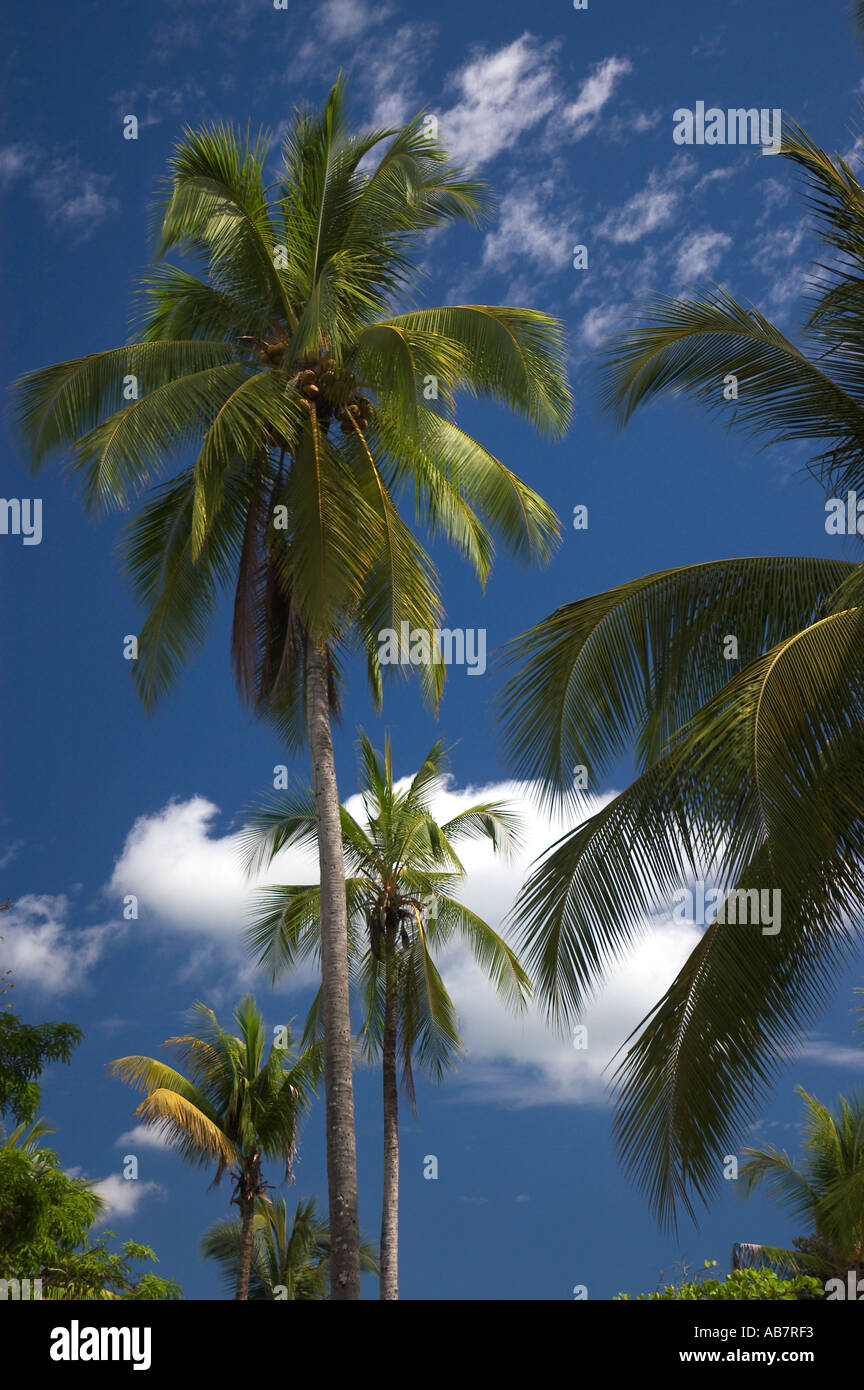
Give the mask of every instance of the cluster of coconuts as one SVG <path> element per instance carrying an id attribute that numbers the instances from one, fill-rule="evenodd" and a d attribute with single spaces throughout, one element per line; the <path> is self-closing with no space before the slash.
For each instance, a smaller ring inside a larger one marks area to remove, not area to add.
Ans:
<path id="1" fill-rule="evenodd" d="M 370 423 L 372 406 L 368 398 L 357 393 L 352 375 L 325 360 L 312 362 L 308 360 L 297 372 L 292 381 L 302 398 L 315 407 L 319 422 L 326 427 L 332 417 L 339 422 L 342 433 L 346 435 L 354 432 L 355 427 L 365 431 Z M 278 368 L 287 365 L 284 360 L 288 345 L 285 340 L 265 341 L 246 337 L 241 342 L 255 344 L 254 351 L 262 365 L 272 368 Z M 275 448 L 286 448 L 286 442 L 282 435 L 272 427 L 266 431 L 268 442 Z"/>
<path id="2" fill-rule="evenodd" d="M 320 419 L 326 423 L 332 416 L 339 422 L 343 435 L 353 432 L 355 425 L 364 431 L 368 426 L 371 418 L 371 403 L 366 397 L 356 394 L 352 377 L 326 362 L 300 370 L 296 378 L 296 386 L 301 396 L 308 401 L 315 404 Z"/>

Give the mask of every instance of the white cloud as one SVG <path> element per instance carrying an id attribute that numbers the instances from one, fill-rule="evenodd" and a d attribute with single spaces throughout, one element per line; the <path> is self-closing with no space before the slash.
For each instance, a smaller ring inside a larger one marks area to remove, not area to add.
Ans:
<path id="1" fill-rule="evenodd" d="M 373 126 L 389 127 L 401 125 L 414 116 L 422 104 L 416 94 L 420 74 L 427 61 L 435 36 L 434 27 L 428 24 L 404 24 L 385 35 L 371 36 L 358 54 L 358 74 L 363 85 L 374 101 L 371 122 Z"/>
<path id="2" fill-rule="evenodd" d="M 625 323 L 629 315 L 632 315 L 632 305 L 625 303 L 596 305 L 586 313 L 581 322 L 579 330 L 579 338 L 583 346 L 590 349 L 595 347 L 608 338 Z"/>
<path id="3" fill-rule="evenodd" d="M 610 57 L 596 65 L 589 76 L 583 81 L 575 101 L 564 108 L 563 118 L 569 127 L 571 136 L 576 139 L 582 139 L 595 125 L 600 113 L 609 100 L 620 78 L 633 70 L 629 60 Z"/>
<path id="4" fill-rule="evenodd" d="M 698 942 L 701 930 L 691 925 L 671 924 L 650 929 L 629 960 L 611 973 L 597 999 L 587 1007 L 579 1023 L 586 1028 L 586 1047 L 575 1048 L 573 1035 L 562 1036 L 549 1029 L 535 1006 L 520 1021 L 502 1009 L 492 987 L 465 953 L 442 968 L 443 977 L 459 1014 L 461 1033 L 469 1056 L 455 1079 L 477 1099 L 504 1101 L 521 1107 L 554 1103 L 603 1103 L 610 1080 L 609 1064 L 630 1034 L 659 999 Z"/>
<path id="5" fill-rule="evenodd" d="M 2 919 L 2 936 L 3 968 L 13 970 L 13 980 L 36 987 L 47 994 L 60 995 L 72 992 L 83 985 L 90 970 L 101 958 L 111 939 L 123 932 L 124 924 L 119 922 L 74 929 L 69 924 L 69 901 L 65 895 L 31 895 L 20 897 Z"/>
<path id="6" fill-rule="evenodd" d="M 864 1048 L 854 1048 L 816 1038 L 812 1038 L 803 1044 L 798 1055 L 804 1060 L 811 1061 L 824 1065 L 851 1069 L 860 1073 L 864 1068 Z"/>
<path id="7" fill-rule="evenodd" d="M 529 261 L 545 272 L 564 268 L 570 262 L 572 246 L 579 240 L 575 233 L 571 233 L 572 219 L 564 218 L 555 197 L 557 186 L 553 180 L 522 180 L 513 186 L 501 201 L 497 226 L 485 238 L 482 268 L 501 270 L 516 262 Z"/>
<path id="8" fill-rule="evenodd" d="M 740 172 L 744 166 L 740 164 L 713 169 L 701 176 L 695 185 L 694 191 L 699 192 L 709 185 L 719 182 L 726 182 Z"/>
<path id="9" fill-rule="evenodd" d="M 325 0 L 318 9 L 316 15 L 316 28 L 327 34 L 328 42 L 345 42 L 356 38 L 367 29 L 379 23 L 392 12 L 392 7 L 385 5 L 369 6 L 362 0 Z"/>
<path id="10" fill-rule="evenodd" d="M 82 170 L 77 158 L 50 157 L 32 181 L 31 190 L 41 203 L 48 221 L 64 225 L 86 237 L 109 215 L 119 208 L 119 201 L 108 192 L 112 182 L 110 177 Z"/>
<path id="11" fill-rule="evenodd" d="M 732 238 L 727 233 L 706 229 L 688 235 L 678 247 L 676 258 L 676 274 L 679 280 L 685 282 L 697 281 L 713 272 L 732 243 Z"/>
<path id="12" fill-rule="evenodd" d="M 658 924 L 646 919 L 636 934 L 635 952 L 615 969 L 582 1021 L 588 1028 L 589 1048 L 577 1051 L 570 1040 L 551 1033 L 535 1009 L 520 1019 L 508 1014 L 462 947 L 451 948 L 441 959 L 442 974 L 456 1004 L 468 1056 L 456 1075 L 460 1083 L 482 1099 L 503 1099 L 521 1105 L 557 1102 L 598 1103 L 608 1080 L 603 1071 L 614 1052 L 662 994 L 698 940 L 701 930 L 691 924 Z M 139 898 L 139 933 L 151 924 L 202 949 L 214 942 L 218 950 L 242 957 L 241 930 L 247 918 L 250 893 L 262 882 L 316 882 L 318 868 L 314 856 L 285 850 L 262 878 L 251 884 L 243 877 L 237 832 L 214 834 L 215 806 L 200 796 L 137 820 L 116 867 L 111 887 L 116 893 L 134 892 Z M 478 800 L 506 800 L 524 821 L 525 845 L 508 863 L 483 842 L 468 842 L 460 854 L 468 875 L 459 896 L 500 931 L 532 863 L 570 823 L 538 809 L 525 785 L 510 783 L 458 788 L 451 782 L 433 799 L 433 814 L 442 822 Z M 355 794 L 346 803 L 352 814 L 362 818 L 362 802 Z M 312 964 L 294 985 L 310 984 L 314 977 Z"/>
<path id="13" fill-rule="evenodd" d="M 161 1130 L 157 1127 L 140 1124 L 132 1129 L 121 1134 L 116 1141 L 115 1146 L 130 1149 L 148 1148 L 163 1151 L 169 1151 L 169 1145 Z"/>
<path id="14" fill-rule="evenodd" d="M 129 833 L 110 880 L 110 891 L 119 896 L 133 894 L 138 898 L 139 930 L 151 919 L 174 933 L 233 946 L 238 942 L 256 887 L 265 882 L 316 882 L 317 862 L 315 856 L 293 852 L 279 856 L 270 872 L 253 881 L 245 877 L 240 832 L 216 835 L 211 830 L 219 808 L 199 795 L 184 802 L 173 801 L 157 813 L 139 818 Z"/>
<path id="15" fill-rule="evenodd" d="M 552 65 L 546 59 L 556 45 L 542 44 L 527 33 L 504 47 L 474 59 L 452 77 L 451 83 L 461 94 L 461 100 L 440 118 L 440 134 L 442 142 L 454 158 L 476 165 L 486 162 L 515 144 L 524 133 L 533 129 L 554 111 L 562 108 Z"/>
<path id="16" fill-rule="evenodd" d="M 0 869 L 4 869 L 11 864 L 24 844 L 24 842 L 21 838 L 10 843 L 0 853 Z"/>
<path id="17" fill-rule="evenodd" d="M 635 194 L 621 207 L 610 212 L 597 229 L 597 236 L 608 238 L 616 244 L 633 244 L 645 236 L 671 223 L 679 211 L 682 195 L 679 185 L 695 169 L 695 162 L 688 156 L 676 156 L 663 172 L 653 169 L 644 188 Z"/>
<path id="18" fill-rule="evenodd" d="M 23 144 L 13 144 L 0 149 L 0 181 L 4 184 L 10 183 L 22 175 L 38 156 L 38 152 L 30 146 Z"/>
<path id="19" fill-rule="evenodd" d="M 351 47 L 352 57 L 360 55 L 358 44 L 368 32 L 393 14 L 393 8 L 390 4 L 371 5 L 362 0 L 323 0 L 315 14 L 314 33 L 295 49 L 286 74 L 289 80 L 298 80 L 327 74 L 328 81 L 332 83 L 332 49 Z M 358 75 L 362 78 L 365 64 L 361 62 L 358 66 Z M 367 49 L 364 56 L 371 57 L 375 50 Z M 321 42 L 321 34 L 327 35 L 326 45 Z"/>
<path id="20" fill-rule="evenodd" d="M 475 57 L 448 80 L 461 94 L 460 100 L 441 117 L 442 143 L 458 159 L 477 166 L 516 146 L 521 137 L 549 119 L 549 133 L 580 140 L 594 128 L 621 77 L 633 69 L 628 59 L 610 57 L 596 64 L 580 86 L 575 99 L 568 103 L 553 63 L 559 45 L 541 41 L 527 33 L 498 50 Z"/>
<path id="21" fill-rule="evenodd" d="M 107 1202 L 107 1208 L 100 1212 L 96 1221 L 97 1226 L 105 1224 L 109 1219 L 113 1221 L 127 1218 L 134 1215 L 144 1198 L 152 1194 L 162 1194 L 165 1190 L 156 1182 L 124 1179 L 121 1174 L 113 1174 L 93 1184 L 93 1190 Z"/>

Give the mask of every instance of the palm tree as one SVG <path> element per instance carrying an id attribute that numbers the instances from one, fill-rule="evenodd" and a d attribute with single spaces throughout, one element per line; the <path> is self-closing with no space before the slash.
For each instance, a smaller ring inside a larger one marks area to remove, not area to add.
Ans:
<path id="1" fill-rule="evenodd" d="M 862 774 L 864 770 L 864 566 L 822 558 L 757 557 L 730 559 L 655 573 L 561 608 L 511 645 L 510 658 L 518 665 L 501 698 L 507 736 L 522 775 L 536 777 L 550 801 L 573 805 L 576 823 L 533 872 L 517 903 L 519 945 L 552 1017 L 560 1022 L 578 1013 L 612 959 L 633 944 L 656 908 L 693 879 L 712 881 L 729 897 L 669 989 L 637 1031 L 618 1069 L 617 1135 L 624 1160 L 664 1222 L 674 1223 L 679 1205 L 694 1214 L 691 1195 L 707 1202 L 743 1124 L 757 1113 L 758 1099 L 827 996 L 859 933 L 864 905 Z M 733 409 L 732 422 L 777 440 L 816 440 L 812 469 L 838 489 L 864 489 L 864 193 L 844 159 L 831 159 L 794 126 L 781 152 L 806 174 L 811 208 L 828 247 L 800 349 L 759 313 L 718 288 L 698 299 L 651 302 L 635 329 L 607 351 L 605 403 L 625 424 L 637 406 L 668 390 L 691 393 L 709 408 Z M 639 773 L 632 785 L 593 815 L 572 782 L 572 766 L 584 765 L 595 787 L 634 743 Z M 782 930 L 737 924 L 731 909 L 775 889 L 781 892 Z M 739 379 L 735 407 L 722 398 L 728 372 Z M 738 661 L 727 660 L 727 635 L 738 636 Z"/>
<path id="2" fill-rule="evenodd" d="M 266 187 L 267 140 L 222 125 L 184 133 L 172 160 L 160 217 L 159 257 L 174 251 L 188 257 L 188 270 L 163 261 L 143 279 L 138 341 L 31 372 L 17 386 L 18 420 L 34 470 L 52 453 L 67 450 L 89 512 L 126 508 L 178 459 L 186 465 L 159 486 L 127 533 L 125 554 L 133 585 L 146 610 L 133 674 L 143 702 L 151 710 L 203 642 L 221 589 L 234 589 L 232 657 L 241 695 L 257 713 L 274 718 L 292 750 L 308 738 L 318 821 L 323 920 L 322 959 L 327 1143 L 334 1298 L 359 1298 L 358 1226 L 343 859 L 330 719 L 340 700 L 340 652 L 356 638 L 365 652 L 374 698 L 380 703 L 383 679 L 376 642 L 385 628 L 435 629 L 442 610 L 434 565 L 399 514 L 399 502 L 409 496 L 428 531 L 453 543 L 485 582 L 494 552 L 493 532 L 522 559 L 544 560 L 559 536 L 555 514 L 513 472 L 455 424 L 455 397 L 461 391 L 503 403 L 551 436 L 564 433 L 570 411 L 560 324 L 544 313 L 522 308 L 469 305 L 405 310 L 421 274 L 410 258 L 422 235 L 456 218 L 475 224 L 487 205 L 486 189 L 454 168 L 419 116 L 402 128 L 354 135 L 347 127 L 341 79 L 318 116 L 297 113 L 281 143 L 281 166 Z M 432 663 L 421 671 L 427 698 L 438 700 L 444 667 Z"/>
<path id="3" fill-rule="evenodd" d="M 286 1182 L 291 1180 L 299 1127 L 312 1102 L 321 1072 L 320 1046 L 314 1043 L 295 1056 L 289 1034 L 275 1038 L 267 1052 L 264 1022 L 252 995 L 245 995 L 234 1012 L 238 1036 L 222 1030 L 212 1009 L 198 1001 L 190 1012 L 196 1031 L 168 1039 L 189 1076 L 147 1056 L 128 1056 L 111 1062 L 110 1072 L 147 1094 L 135 1112 L 147 1125 L 154 1127 L 183 1158 L 200 1168 L 216 1163 L 215 1186 L 228 1169 L 234 1181 L 232 1201 L 240 1210 L 240 1238 L 234 1299 L 248 1300 L 254 1234 L 253 1225 L 256 1204 L 265 1189 L 261 1160 L 274 1158 L 284 1163 Z"/>
<path id="4" fill-rule="evenodd" d="M 381 1056 L 383 1085 L 383 1194 L 380 1251 L 380 1297 L 398 1299 L 398 1206 L 399 1150 L 398 1065 L 401 1058 L 403 1084 L 414 1103 L 413 1058 L 438 1081 L 461 1050 L 455 1009 L 435 964 L 435 953 L 458 936 L 509 1003 L 520 1007 L 527 997 L 528 979 L 512 949 L 485 921 L 451 895 L 465 874 L 456 849 L 465 840 L 485 838 L 505 853 L 520 841 L 516 817 L 500 802 L 477 803 L 440 825 L 434 818 L 430 803 L 445 774 L 445 751 L 437 741 L 406 788 L 394 783 L 390 739 L 381 756 L 361 733 L 360 774 L 365 816 L 363 825 L 341 807 L 342 836 L 349 871 L 346 892 L 352 974 L 363 999 L 364 1017 L 360 1040 L 367 1056 Z M 273 886 L 260 893 L 260 909 L 248 933 L 249 943 L 274 980 L 321 948 L 321 897 L 319 885 Z M 250 870 L 260 870 L 287 846 L 314 848 L 317 832 L 313 796 L 308 789 L 270 799 L 249 820 L 246 832 Z M 304 1036 L 315 1036 L 320 1022 L 320 992 L 311 1009 Z"/>
<path id="5" fill-rule="evenodd" d="M 845 1282 L 849 1271 L 854 1271 L 856 1282 L 864 1273 L 864 1096 L 840 1097 L 836 1114 L 798 1086 L 797 1093 L 805 1100 L 805 1157 L 799 1169 L 787 1153 L 773 1146 L 743 1149 L 748 1158 L 739 1171 L 749 1192 L 764 1182 L 778 1202 L 806 1224 L 806 1234 L 794 1241 L 795 1250 L 758 1246 L 760 1263 L 780 1266 L 791 1271 L 816 1274 L 820 1279 L 841 1278 Z"/>
<path id="6" fill-rule="evenodd" d="M 331 1249 L 329 1228 L 326 1221 L 318 1212 L 315 1198 L 299 1201 L 291 1221 L 284 1197 L 273 1200 L 263 1197 L 257 1200 L 253 1225 L 253 1242 L 249 1288 L 249 1301 L 275 1300 L 300 1301 L 325 1300 L 329 1295 L 329 1276 Z M 201 1243 L 202 1258 L 216 1260 L 229 1289 L 235 1285 L 242 1241 L 241 1223 L 236 1219 L 216 1222 L 205 1234 Z M 361 1267 L 366 1271 L 377 1275 L 378 1265 L 374 1248 L 366 1241 L 360 1240 Z"/>

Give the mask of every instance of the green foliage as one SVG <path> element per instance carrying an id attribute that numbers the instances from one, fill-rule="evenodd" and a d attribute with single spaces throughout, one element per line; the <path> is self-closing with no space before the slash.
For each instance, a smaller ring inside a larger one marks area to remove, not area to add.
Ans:
<path id="1" fill-rule="evenodd" d="M 300 1200 L 290 1221 L 285 1199 L 280 1197 L 272 1201 L 263 1197 L 257 1201 L 253 1223 L 253 1247 L 249 1294 L 250 1301 L 320 1301 L 329 1298 L 330 1236 L 328 1222 L 319 1214 L 315 1198 Z M 236 1284 L 241 1237 L 240 1219 L 218 1221 L 205 1233 L 201 1243 L 202 1258 L 216 1260 L 226 1287 L 232 1291 Z M 374 1248 L 368 1240 L 360 1239 L 361 1269 L 373 1274 L 378 1274 L 378 1263 Z"/>
<path id="2" fill-rule="evenodd" d="M 359 750 L 364 819 L 358 822 L 343 806 L 341 813 L 345 861 L 352 980 L 363 1001 L 364 1019 L 359 1038 L 365 1055 L 376 1058 L 381 1053 L 385 1005 L 385 957 L 389 954 L 396 966 L 399 1050 L 404 1084 L 412 1097 L 414 1059 L 437 1081 L 462 1053 L 456 1012 L 434 960 L 451 941 L 461 941 L 510 1005 L 523 1008 L 529 993 L 529 979 L 506 939 L 452 895 L 466 873 L 457 854 L 463 843 L 483 838 L 505 853 L 521 841 L 517 817 L 502 803 L 477 803 L 441 825 L 433 817 L 430 802 L 446 776 L 445 750 L 440 741 L 432 747 L 408 787 L 400 791 L 394 779 L 389 737 L 382 756 L 361 733 Z M 318 954 L 320 943 L 320 888 L 316 885 L 274 886 L 261 891 L 247 939 L 262 966 L 277 980 L 301 960 Z M 311 788 L 273 796 L 249 817 L 245 834 L 249 869 L 263 868 L 287 845 L 312 849 L 317 845 L 317 825 Z M 320 998 L 315 998 L 303 1036 L 317 1036 L 321 1028 Z"/>
<path id="3" fill-rule="evenodd" d="M 146 1094 L 134 1113 L 146 1124 L 153 1126 L 184 1159 L 196 1166 L 216 1165 L 215 1182 L 232 1166 L 241 1177 L 249 1164 L 257 1164 L 261 1157 L 281 1159 L 289 1177 L 300 1123 L 310 1108 L 322 1070 L 321 1048 L 315 1043 L 296 1056 L 288 1034 L 282 1047 L 268 1040 L 262 1016 L 252 995 L 245 995 L 233 1013 L 239 1034 L 232 1034 L 220 1026 L 213 1010 L 198 1001 L 190 1012 L 196 1031 L 168 1039 L 164 1046 L 174 1048 L 188 1076 L 150 1057 L 136 1055 L 117 1059 L 109 1065 L 112 1073 Z"/>
<path id="4" fill-rule="evenodd" d="M 656 1292 L 637 1295 L 636 1301 L 722 1301 L 727 1300 L 794 1301 L 802 1299 L 824 1299 L 824 1290 L 818 1279 L 809 1276 L 797 1275 L 790 1279 L 783 1279 L 772 1270 L 745 1269 L 730 1272 L 723 1280 L 712 1278 L 699 1279 L 675 1285 L 671 1284 Z M 621 1293 L 614 1301 L 630 1301 L 631 1295 Z"/>
<path id="5" fill-rule="evenodd" d="M 515 904 L 522 952 L 550 1018 L 562 1028 L 578 1017 L 610 966 L 637 942 L 656 912 L 694 881 L 710 881 L 726 900 L 667 991 L 627 1041 L 617 1072 L 616 1137 L 625 1164 L 665 1225 L 711 1200 L 720 1180 L 720 1156 L 735 1148 L 762 1095 L 854 952 L 864 913 L 864 813 L 860 796 L 864 756 L 864 565 L 818 559 L 755 557 L 692 565 L 647 576 L 559 609 L 510 646 L 513 674 L 501 697 L 506 733 L 521 775 L 538 780 L 550 804 L 572 807 L 574 824 L 535 868 Z M 827 247 L 799 347 L 754 310 L 716 288 L 688 300 L 655 300 L 638 313 L 634 328 L 609 346 L 603 365 L 604 403 L 624 425 L 639 406 L 665 394 L 688 395 L 766 442 L 811 441 L 810 469 L 834 489 L 864 487 L 864 297 L 864 192 L 844 159 L 828 156 L 792 123 L 781 152 L 805 176 L 810 210 Z M 590 789 L 634 745 L 639 774 L 633 784 L 594 813 L 572 781 L 574 765 L 586 767 Z M 724 921 L 730 894 L 744 891 L 782 901 L 782 929 L 766 935 L 759 922 Z M 724 399 L 723 378 L 732 371 L 740 383 L 735 405 Z M 725 634 L 739 637 L 738 660 L 726 660 Z"/>
<path id="6" fill-rule="evenodd" d="M 125 554 L 134 589 L 146 610 L 133 677 L 148 709 L 163 696 L 204 641 L 221 591 L 234 589 L 232 652 L 240 694 L 257 713 L 273 715 L 292 747 L 305 738 L 301 692 L 307 642 L 329 650 L 333 707 L 339 704 L 339 650 L 360 640 L 376 701 L 384 678 L 377 654 L 377 633 L 404 620 L 426 630 L 441 625 L 442 609 L 435 565 L 400 513 L 407 502 L 433 537 L 447 538 L 486 581 L 497 535 L 512 554 L 547 559 L 560 533 L 555 515 L 536 493 L 453 422 L 459 392 L 501 402 L 551 437 L 563 434 L 571 414 L 561 325 L 543 312 L 506 306 L 465 305 L 397 312 L 415 300 L 422 273 L 413 256 L 427 232 L 456 219 L 476 224 L 489 204 L 486 187 L 453 164 L 419 117 L 400 128 L 351 133 L 341 79 L 318 114 L 295 112 L 281 141 L 281 169 L 265 188 L 268 136 L 221 125 L 183 131 L 156 209 L 157 255 L 183 254 L 197 273 L 161 261 L 144 277 L 138 301 L 139 342 L 32 371 L 17 386 L 15 411 L 33 467 L 66 450 L 89 511 L 128 507 L 147 491 L 151 495 L 127 532 Z M 440 697 L 443 665 L 421 668 L 426 696 Z M 124 380 L 137 379 L 138 396 L 124 398 Z M 274 527 L 275 508 L 283 509 L 285 526 Z"/>
<path id="7" fill-rule="evenodd" d="M 84 1038 L 81 1030 L 71 1023 L 27 1025 L 13 1013 L 0 1013 L 0 1115 L 9 1114 L 15 1123 L 31 1123 L 39 1106 L 40 1092 L 37 1080 L 47 1062 L 69 1062 L 72 1050 Z"/>
<path id="8" fill-rule="evenodd" d="M 835 1277 L 845 1278 L 848 1269 L 864 1267 L 864 1095 L 841 1097 L 834 1113 L 799 1086 L 796 1090 L 805 1102 L 803 1159 L 798 1167 L 788 1153 L 773 1146 L 745 1148 L 746 1162 L 741 1166 L 740 1176 L 749 1191 L 765 1183 L 771 1196 L 807 1227 L 804 1235 L 795 1240 L 793 1251 L 761 1246 L 762 1259 L 786 1270 L 812 1272 L 824 1280 Z"/>
<path id="9" fill-rule="evenodd" d="M 23 1277 L 54 1264 L 58 1251 L 70 1251 L 83 1241 L 103 1203 L 83 1179 L 65 1177 L 57 1154 L 50 1150 L 17 1148 L 8 1140 L 0 1148 L 0 1277 Z"/>
<path id="10" fill-rule="evenodd" d="M 146 1246 L 128 1241 L 117 1251 L 109 1250 L 107 1242 L 116 1233 L 106 1230 L 94 1241 L 89 1238 L 90 1227 L 105 1204 L 84 1179 L 66 1177 L 56 1152 L 37 1146 L 37 1138 L 47 1131 L 39 1124 L 26 1133 L 22 1125 L 0 1147 L 0 1279 L 42 1279 L 42 1298 L 63 1300 L 111 1298 L 127 1300 L 173 1300 L 182 1296 L 177 1284 L 149 1272 L 139 1273 L 133 1267 L 143 1261 L 154 1262 L 156 1255 Z"/>

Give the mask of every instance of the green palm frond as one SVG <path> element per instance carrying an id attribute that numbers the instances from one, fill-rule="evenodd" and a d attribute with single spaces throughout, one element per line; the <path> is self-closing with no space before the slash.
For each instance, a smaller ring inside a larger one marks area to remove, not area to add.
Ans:
<path id="1" fill-rule="evenodd" d="M 519 665 L 498 698 L 506 740 L 520 775 L 537 780 L 555 802 L 579 795 L 572 776 L 575 766 L 586 767 L 589 785 L 595 789 L 634 740 L 644 767 L 656 759 L 674 733 L 728 682 L 731 673 L 812 622 L 832 600 L 839 599 L 844 581 L 860 583 L 864 569 L 850 562 L 817 558 L 757 557 L 717 561 L 658 572 L 565 606 L 508 645 L 505 656 L 510 667 Z M 730 633 L 737 639 L 737 660 L 726 659 L 726 639 Z"/>

